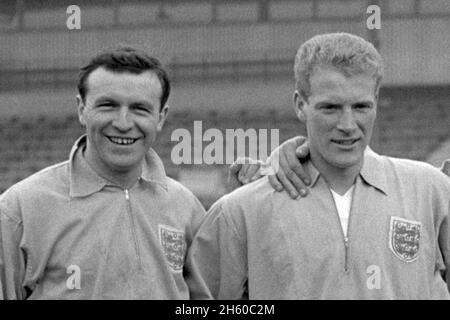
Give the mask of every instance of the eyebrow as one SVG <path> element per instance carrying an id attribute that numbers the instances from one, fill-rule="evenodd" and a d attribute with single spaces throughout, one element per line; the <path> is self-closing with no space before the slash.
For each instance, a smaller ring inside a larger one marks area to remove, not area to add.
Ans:
<path id="1" fill-rule="evenodd" d="M 325 101 L 321 101 L 316 104 L 317 106 L 328 105 L 341 105 L 344 103 L 340 102 L 333 101 L 327 100 L 323 100 Z M 364 104 L 373 105 L 374 103 L 373 101 L 367 100 L 360 100 L 362 101 L 358 101 L 351 104 L 353 105 L 360 104 Z"/>
<path id="2" fill-rule="evenodd" d="M 102 97 L 104 96 L 100 97 L 94 100 L 94 103 L 97 104 L 101 102 L 115 102 L 117 101 L 113 98 L 109 97 Z"/>
<path id="3" fill-rule="evenodd" d="M 105 102 L 109 102 L 118 103 L 117 100 L 111 97 L 106 96 L 102 96 L 94 100 L 94 104 L 97 104 Z M 150 108 L 154 109 L 154 105 L 152 103 L 145 101 L 139 101 L 139 100 L 131 103 L 130 106 L 135 106 L 137 105 L 146 106 Z"/>
<path id="4" fill-rule="evenodd" d="M 155 108 L 153 104 L 149 102 L 141 101 L 135 101 L 137 102 L 133 102 L 129 105 L 132 106 L 144 106 L 150 109 L 154 109 Z"/>
<path id="5" fill-rule="evenodd" d="M 366 104 L 373 105 L 374 103 L 373 101 L 367 100 L 362 100 L 364 101 L 359 101 L 354 103 L 353 105 L 356 104 Z"/>

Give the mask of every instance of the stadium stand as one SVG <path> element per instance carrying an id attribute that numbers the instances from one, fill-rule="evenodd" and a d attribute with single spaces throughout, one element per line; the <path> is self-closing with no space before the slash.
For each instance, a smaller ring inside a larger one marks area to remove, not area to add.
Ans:
<path id="1" fill-rule="evenodd" d="M 205 185 L 194 190 L 207 207 L 224 192 L 227 165 L 172 164 L 171 153 L 178 141 L 170 141 L 174 130 L 184 128 L 192 134 L 194 121 L 202 120 L 203 132 L 210 128 L 217 128 L 223 133 L 228 129 L 278 129 L 280 142 L 304 131 L 292 112 L 290 99 L 292 92 L 292 60 L 299 43 L 317 33 L 335 31 L 353 32 L 378 43 L 386 62 L 386 80 L 380 96 L 378 122 L 371 147 L 380 153 L 430 162 L 437 166 L 437 156 L 431 159 L 430 154 L 434 152 L 441 158 L 450 158 L 449 140 L 450 136 L 450 60 L 443 50 L 450 46 L 449 30 L 450 2 L 446 0 L 427 0 L 377 1 L 383 11 L 383 28 L 378 32 L 368 32 L 365 25 L 366 8 L 370 1 L 342 0 L 254 0 L 250 1 L 196 0 L 145 1 L 141 0 L 111 1 L 76 0 L 82 11 L 82 30 L 71 31 L 66 29 L 67 8 L 72 1 L 5 0 L 0 3 L 0 132 L 3 138 L 0 144 L 0 193 L 16 182 L 51 164 L 66 160 L 72 143 L 83 131 L 75 114 L 75 88 L 78 67 L 97 51 L 119 42 L 139 45 L 158 57 L 169 67 L 174 89 L 171 95 L 169 117 L 155 148 L 162 157 L 169 175 L 185 182 L 188 186 Z M 206 172 L 218 183 L 214 189 L 204 182 Z M 209 142 L 201 142 L 204 148 Z"/>
<path id="2" fill-rule="evenodd" d="M 430 153 L 435 150 L 450 137 L 449 125 L 450 121 L 450 94 L 442 101 L 430 101 L 426 90 L 418 88 L 391 88 L 382 90 L 383 101 L 379 107 L 379 117 L 372 147 L 378 152 L 389 155 L 425 161 Z M 0 132 L 4 138 L 0 146 L 0 158 L 2 162 L 0 168 L 0 192 L 6 190 L 10 185 L 47 166 L 67 159 L 73 141 L 84 132 L 76 116 L 71 115 L 61 119 L 43 116 L 36 119 L 24 120 L 17 117 L 1 120 L 0 125 Z M 225 138 L 225 129 L 278 129 L 280 142 L 295 135 L 304 133 L 304 129 L 293 114 L 289 116 L 278 114 L 276 109 L 270 109 L 257 116 L 243 109 L 238 115 L 220 116 L 213 110 L 200 119 L 192 117 L 188 111 L 171 113 L 154 149 L 161 155 L 166 167 L 167 174 L 177 179 L 181 171 L 199 167 L 209 171 L 213 167 L 220 171 L 223 178 L 221 187 L 207 195 L 200 195 L 205 204 L 209 204 L 224 192 L 227 164 L 220 164 L 212 166 L 188 164 L 174 165 L 170 154 L 179 140 L 172 141 L 172 133 L 177 129 L 184 128 L 194 137 L 193 126 L 195 121 L 202 120 L 203 133 L 210 128 L 218 128 Z M 449 93 L 448 87 L 444 87 L 440 91 Z M 203 149 L 211 142 L 202 142 Z"/>

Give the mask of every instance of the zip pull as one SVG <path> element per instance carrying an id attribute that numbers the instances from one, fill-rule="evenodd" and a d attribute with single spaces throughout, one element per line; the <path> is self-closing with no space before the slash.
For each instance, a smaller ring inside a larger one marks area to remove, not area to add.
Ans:
<path id="1" fill-rule="evenodd" d="M 349 243 L 349 239 L 348 237 L 344 237 L 345 254 L 345 263 L 344 270 L 347 274 L 348 270 L 348 252 L 349 246 L 348 241 Z"/>
<path id="2" fill-rule="evenodd" d="M 129 193 L 128 189 L 123 190 L 125 191 L 125 196 L 126 200 L 129 200 Z"/>

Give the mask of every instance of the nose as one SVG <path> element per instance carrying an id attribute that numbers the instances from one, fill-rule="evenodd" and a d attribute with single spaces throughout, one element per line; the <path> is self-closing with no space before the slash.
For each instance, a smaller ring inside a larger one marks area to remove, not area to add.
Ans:
<path id="1" fill-rule="evenodd" d="M 350 108 L 344 108 L 344 109 L 339 119 L 338 125 L 337 128 L 341 131 L 345 132 L 346 133 L 350 133 L 354 131 L 358 128 L 357 125 L 356 121 L 355 116 L 352 109 Z"/>
<path id="2" fill-rule="evenodd" d="M 124 132 L 128 131 L 132 129 L 132 122 L 130 119 L 129 111 L 127 107 L 122 107 L 120 108 L 119 108 L 118 112 L 112 123 L 113 127 L 122 132 Z"/>

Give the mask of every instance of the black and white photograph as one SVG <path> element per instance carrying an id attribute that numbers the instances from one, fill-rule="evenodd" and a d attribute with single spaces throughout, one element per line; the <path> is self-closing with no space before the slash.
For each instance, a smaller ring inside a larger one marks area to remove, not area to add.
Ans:
<path id="1" fill-rule="evenodd" d="M 172 301 L 160 314 L 171 319 L 244 317 L 285 318 L 280 300 L 450 300 L 450 0 L 0 0 L 0 300 L 157 300 Z"/>

